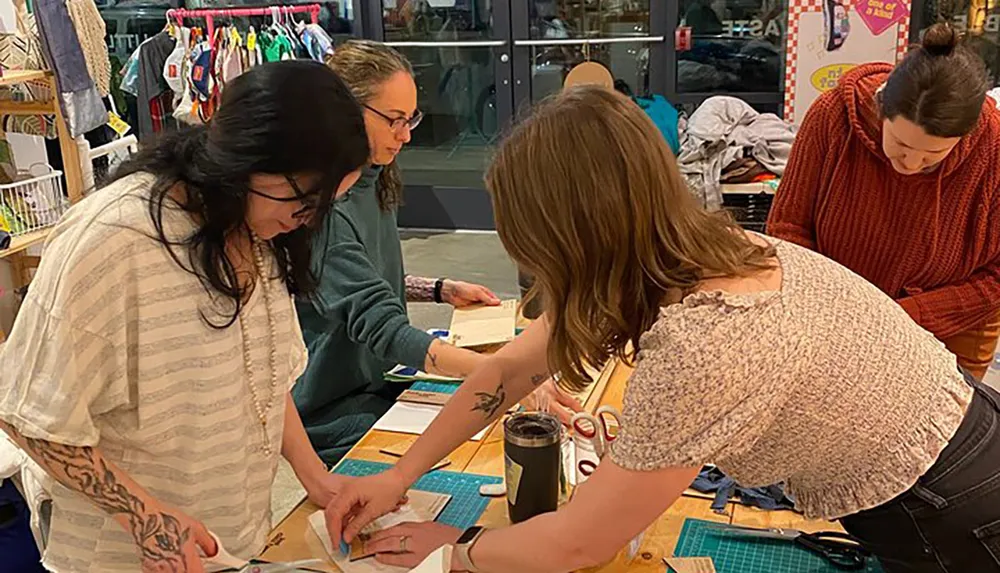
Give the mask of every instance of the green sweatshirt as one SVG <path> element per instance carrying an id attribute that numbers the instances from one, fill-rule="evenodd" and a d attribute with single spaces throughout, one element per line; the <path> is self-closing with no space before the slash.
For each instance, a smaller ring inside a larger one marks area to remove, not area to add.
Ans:
<path id="1" fill-rule="evenodd" d="M 367 168 L 356 185 L 336 202 L 317 233 L 313 247 L 313 269 L 319 280 L 318 292 L 308 300 L 296 300 L 296 306 L 309 356 L 308 367 L 291 392 L 314 447 L 328 464 L 337 462 L 392 405 L 402 386 L 384 381 L 383 374 L 398 364 L 422 368 L 433 336 L 410 325 L 407 314 L 402 256 L 395 210 L 381 211 L 374 188 L 381 169 Z"/>

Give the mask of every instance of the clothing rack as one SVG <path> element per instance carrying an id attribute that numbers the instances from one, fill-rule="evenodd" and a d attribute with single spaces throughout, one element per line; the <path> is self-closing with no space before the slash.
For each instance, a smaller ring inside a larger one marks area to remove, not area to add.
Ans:
<path id="1" fill-rule="evenodd" d="M 320 10 L 320 4 L 308 4 L 306 5 L 285 5 L 242 8 L 204 9 L 172 9 L 167 11 L 166 17 L 177 21 L 178 25 L 182 25 L 184 19 L 190 19 L 203 18 L 206 22 L 208 38 L 214 38 L 214 16 L 228 17 L 271 16 L 301 13 L 309 13 L 313 24 L 318 23 L 318 17 Z"/>

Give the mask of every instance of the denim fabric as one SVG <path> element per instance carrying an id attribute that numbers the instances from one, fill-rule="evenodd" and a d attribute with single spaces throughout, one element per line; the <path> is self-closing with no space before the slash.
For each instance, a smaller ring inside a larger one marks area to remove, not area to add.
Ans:
<path id="1" fill-rule="evenodd" d="M 784 492 L 782 484 L 751 488 L 740 486 L 731 478 L 727 477 L 722 471 L 714 467 L 705 467 L 699 474 L 692 484 L 691 488 L 703 493 L 715 492 L 716 496 L 711 506 L 713 510 L 719 513 L 724 513 L 727 502 L 734 496 L 738 497 L 741 503 L 766 510 L 793 509 L 794 503 Z"/>
<path id="2" fill-rule="evenodd" d="M 964 420 L 955 435 L 933 465 L 911 489 L 883 505 L 842 518 L 841 523 L 847 531 L 861 540 L 879 559 L 887 573 L 1000 573 L 1000 394 L 966 374 L 966 381 L 976 390 Z"/>

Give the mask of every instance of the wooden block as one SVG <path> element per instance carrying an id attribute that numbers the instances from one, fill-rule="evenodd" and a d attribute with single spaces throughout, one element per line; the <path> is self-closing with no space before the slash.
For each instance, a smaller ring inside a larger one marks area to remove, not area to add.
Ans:
<path id="1" fill-rule="evenodd" d="M 402 392 L 397 399 L 399 401 L 421 404 L 441 406 L 445 405 L 451 397 L 451 394 L 436 392 L 407 389 Z"/>
<path id="2" fill-rule="evenodd" d="M 675 557 L 664 559 L 665 563 L 676 573 L 716 573 L 712 559 L 709 557 Z"/>

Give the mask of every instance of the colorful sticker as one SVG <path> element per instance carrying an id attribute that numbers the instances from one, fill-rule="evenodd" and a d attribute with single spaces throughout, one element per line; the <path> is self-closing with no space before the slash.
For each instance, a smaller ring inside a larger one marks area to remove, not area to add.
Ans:
<path id="1" fill-rule="evenodd" d="M 856 64 L 844 63 L 825 65 L 814 72 L 810 77 L 810 82 L 815 89 L 821 93 L 828 91 L 835 88 L 843 74 L 856 67 Z"/>
<path id="2" fill-rule="evenodd" d="M 859 0 L 856 10 L 864 23 L 875 36 L 880 35 L 899 22 L 908 19 L 910 13 L 905 3 L 900 1 L 884 0 Z"/>

